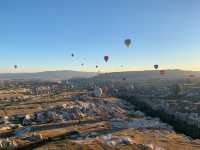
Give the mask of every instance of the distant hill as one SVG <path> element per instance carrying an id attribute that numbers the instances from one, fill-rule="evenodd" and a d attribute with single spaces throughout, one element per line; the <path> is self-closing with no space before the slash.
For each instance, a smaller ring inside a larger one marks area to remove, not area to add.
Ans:
<path id="1" fill-rule="evenodd" d="M 180 79 L 187 78 L 191 75 L 193 75 L 197 78 L 199 78 L 200 76 L 200 71 L 193 71 L 175 70 L 165 70 L 165 75 L 163 76 L 160 75 L 159 70 L 149 70 L 145 71 L 135 71 L 121 72 L 117 72 L 101 74 L 102 75 L 97 76 L 97 78 L 112 79 L 118 79 L 122 78 L 131 79 L 152 79 L 159 78 L 176 79 Z"/>
<path id="2" fill-rule="evenodd" d="M 50 71 L 34 73 L 1 73 L 0 76 L 0 80 L 8 80 L 21 79 L 28 80 L 32 79 L 47 80 L 65 80 L 75 78 L 88 78 L 96 76 L 95 78 L 104 79 L 119 79 L 123 78 L 130 79 L 153 79 L 158 78 L 177 79 L 181 79 L 186 78 L 190 75 L 193 75 L 198 78 L 200 77 L 200 71 L 193 71 L 173 70 L 165 70 L 165 72 L 166 72 L 164 76 L 161 76 L 158 70 L 137 71 L 119 72 L 107 73 L 101 74 L 97 76 L 96 77 L 97 73 L 91 72 L 87 72 L 73 71 L 68 70 L 64 71 Z"/>
<path id="3" fill-rule="evenodd" d="M 0 76 L 0 80 L 8 80 L 21 79 L 28 80 L 32 79 L 47 80 L 65 80 L 75 78 L 86 78 L 93 77 L 97 74 L 93 72 L 85 72 L 73 71 L 67 70 L 65 71 L 50 71 L 34 73 L 1 73 Z"/>

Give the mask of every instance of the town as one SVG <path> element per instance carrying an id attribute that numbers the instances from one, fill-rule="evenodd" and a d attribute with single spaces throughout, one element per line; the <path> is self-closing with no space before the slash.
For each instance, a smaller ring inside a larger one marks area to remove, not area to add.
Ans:
<path id="1" fill-rule="evenodd" d="M 100 149 L 104 147 L 108 149 L 117 148 L 122 149 L 126 147 L 133 149 L 157 149 L 161 150 L 170 149 L 182 149 L 186 147 L 193 150 L 200 149 L 200 132 L 200 107 L 198 97 L 200 93 L 199 83 L 198 79 L 177 80 L 163 79 L 132 80 L 128 78 L 110 80 L 109 78 L 113 74 L 106 74 L 88 78 L 73 78 L 69 80 L 46 81 L 40 80 L 5 80 L 0 82 L 0 97 L 1 101 L 0 108 L 0 145 L 2 149 L 46 149 L 56 147 L 60 145 L 64 148 L 75 148 L 80 147 L 84 148 Z"/>

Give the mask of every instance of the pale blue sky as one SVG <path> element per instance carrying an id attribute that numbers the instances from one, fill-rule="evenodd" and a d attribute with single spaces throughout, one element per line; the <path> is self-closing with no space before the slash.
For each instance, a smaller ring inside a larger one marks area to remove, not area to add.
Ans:
<path id="1" fill-rule="evenodd" d="M 153 64 L 158 64 L 164 69 L 168 68 L 171 69 L 175 68 L 184 69 L 200 70 L 200 0 L 0 0 L 0 72 L 14 72 L 13 65 L 16 64 L 19 66 L 18 72 L 30 72 L 48 70 L 72 70 L 95 71 L 95 64 L 99 65 L 102 71 L 135 70 L 139 70 L 152 69 Z M 131 38 L 134 44 L 132 48 L 127 49 L 123 43 L 126 38 Z M 110 55 L 110 62 L 106 65 L 103 60 L 103 55 Z M 69 56 L 72 52 L 76 55 L 73 59 Z M 125 68 L 119 68 L 122 63 Z M 81 67 L 82 62 L 85 66 Z"/>

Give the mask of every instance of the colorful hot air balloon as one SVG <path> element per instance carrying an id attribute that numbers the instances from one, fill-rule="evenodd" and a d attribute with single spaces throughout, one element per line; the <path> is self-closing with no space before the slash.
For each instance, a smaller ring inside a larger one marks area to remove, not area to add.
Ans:
<path id="1" fill-rule="evenodd" d="M 155 64 L 157 65 L 154 65 L 154 69 L 158 69 L 159 65 Z"/>
<path id="2" fill-rule="evenodd" d="M 16 65 L 14 65 L 14 68 L 17 69 L 19 67 Z"/>
<path id="3" fill-rule="evenodd" d="M 132 42 L 131 43 L 131 39 L 126 39 L 124 42 L 125 46 L 129 48 L 130 47 Z"/>
<path id="4" fill-rule="evenodd" d="M 165 75 L 165 70 L 160 70 L 159 73 L 160 71 L 160 75 Z"/>
<path id="5" fill-rule="evenodd" d="M 104 56 L 105 63 L 106 62 L 108 62 L 109 58 L 109 56 Z"/>

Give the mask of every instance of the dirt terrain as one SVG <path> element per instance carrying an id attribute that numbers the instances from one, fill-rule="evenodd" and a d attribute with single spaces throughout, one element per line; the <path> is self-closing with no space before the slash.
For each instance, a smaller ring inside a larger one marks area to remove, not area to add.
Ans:
<path id="1" fill-rule="evenodd" d="M 0 104 L 3 109 L 0 112 L 1 119 L 0 130 L 0 146 L 4 145 L 11 149 L 34 149 L 41 150 L 50 149 L 48 150 L 61 149 L 73 150 L 80 149 L 91 149 L 95 150 L 108 149 L 127 149 L 140 150 L 144 149 L 167 150 L 180 150 L 184 149 L 189 150 L 200 150 L 200 144 L 199 140 L 193 140 L 183 135 L 177 134 L 173 131 L 172 127 L 162 122 L 157 118 L 151 118 L 145 115 L 141 112 L 135 110 L 134 106 L 120 99 L 107 97 L 103 98 L 97 98 L 84 95 L 80 96 L 80 93 L 67 93 L 59 95 L 55 97 L 36 97 L 25 101 L 13 102 L 5 102 Z"/>

